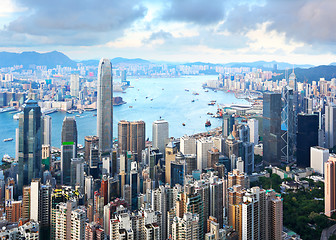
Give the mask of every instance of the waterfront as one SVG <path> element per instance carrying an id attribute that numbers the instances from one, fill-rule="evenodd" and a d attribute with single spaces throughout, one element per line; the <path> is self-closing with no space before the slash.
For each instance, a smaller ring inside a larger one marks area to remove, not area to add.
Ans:
<path id="1" fill-rule="evenodd" d="M 114 93 L 114 96 L 121 96 L 126 104 L 118 106 L 114 106 L 114 137 L 117 137 L 117 123 L 121 120 L 143 120 L 146 124 L 146 137 L 151 140 L 152 122 L 161 117 L 169 122 L 169 135 L 175 137 L 180 137 L 186 134 L 191 135 L 199 132 L 203 132 L 216 127 L 221 126 L 221 119 L 211 118 L 206 112 L 216 113 L 217 104 L 246 103 L 248 102 L 242 99 L 236 99 L 233 93 L 228 93 L 220 91 L 215 92 L 213 91 L 205 92 L 201 84 L 210 79 L 216 79 L 218 76 L 187 76 L 176 78 L 152 78 L 130 79 L 131 85 L 135 87 L 127 89 L 125 93 Z M 52 145 L 56 147 L 60 147 L 60 143 L 62 123 L 65 116 L 72 116 L 76 117 L 78 133 L 78 143 L 84 144 L 84 136 L 91 135 L 96 135 L 96 117 L 93 112 L 85 112 L 78 117 L 74 114 L 69 114 L 62 112 L 58 112 L 50 115 L 52 118 Z M 0 113 L 0 120 L 1 137 L 0 142 L 0 158 L 6 153 L 13 157 L 15 156 L 15 130 L 18 126 L 18 121 L 13 119 L 13 113 Z M 204 124 L 208 118 L 211 122 L 211 128 L 206 128 Z M 12 142 L 3 142 L 4 138 L 14 138 Z M 217 100 L 216 104 L 212 106 L 207 105 L 212 100 Z M 199 95 L 192 95 L 193 91 L 199 93 Z M 181 125 L 185 122 L 185 126 Z M 185 91 L 187 88 L 189 92 Z"/>

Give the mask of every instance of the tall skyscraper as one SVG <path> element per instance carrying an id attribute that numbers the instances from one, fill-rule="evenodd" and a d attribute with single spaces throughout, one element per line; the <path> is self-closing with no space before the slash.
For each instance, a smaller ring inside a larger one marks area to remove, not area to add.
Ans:
<path id="1" fill-rule="evenodd" d="M 44 115 L 43 118 L 43 140 L 42 144 L 46 145 L 50 145 L 51 147 L 51 136 L 52 122 L 52 118 L 48 115 Z"/>
<path id="2" fill-rule="evenodd" d="M 280 164 L 281 152 L 281 94 L 277 93 L 264 93 L 263 96 L 263 159 L 267 164 L 278 165 Z"/>
<path id="3" fill-rule="evenodd" d="M 128 150 L 132 152 L 138 162 L 141 161 L 142 157 L 142 152 L 145 148 L 145 122 L 143 121 L 135 121 L 131 122 L 123 120 L 118 122 L 118 141 L 119 153 L 122 154 L 126 154 Z"/>
<path id="4" fill-rule="evenodd" d="M 99 149 L 102 154 L 111 152 L 113 145 L 113 90 L 112 69 L 112 65 L 109 59 L 101 59 L 99 64 L 98 71 L 98 75 L 97 86 L 98 90 L 97 97 L 97 135 L 99 138 Z"/>
<path id="5" fill-rule="evenodd" d="M 328 148 L 333 148 L 336 144 L 336 105 L 332 104 L 333 105 L 326 106 L 325 109 L 325 147 Z"/>
<path id="6" fill-rule="evenodd" d="M 300 167 L 309 167 L 310 165 L 310 148 L 318 145 L 318 115 L 310 114 L 299 114 L 298 117 L 298 121 L 297 144 L 297 166 Z"/>
<path id="7" fill-rule="evenodd" d="M 61 162 L 62 180 L 62 184 L 65 185 L 70 185 L 71 183 L 71 159 L 76 158 L 77 156 L 77 127 L 75 118 L 71 117 L 65 117 L 63 121 L 62 130 L 61 154 Z"/>
<path id="8" fill-rule="evenodd" d="M 248 125 L 250 129 L 250 142 L 251 142 L 255 145 L 259 144 L 258 143 L 259 137 L 258 128 L 259 130 L 258 125 L 258 120 L 254 119 L 249 119 L 248 121 Z"/>
<path id="9" fill-rule="evenodd" d="M 331 217 L 332 213 L 335 211 L 336 207 L 336 159 L 336 155 L 332 154 L 334 155 L 330 155 L 328 162 L 325 163 L 325 176 L 324 180 L 325 186 L 324 194 L 325 206 L 325 215 L 329 217 Z"/>
<path id="10" fill-rule="evenodd" d="M 208 152 L 213 146 L 213 141 L 209 139 L 205 138 L 204 138 L 197 140 L 197 169 L 202 171 L 203 169 L 207 168 L 207 156 Z"/>
<path id="11" fill-rule="evenodd" d="M 80 80 L 79 75 L 75 74 L 72 74 L 70 78 L 70 95 L 77 98 L 79 96 L 79 92 L 80 88 L 79 90 Z"/>
<path id="12" fill-rule="evenodd" d="M 165 142 L 169 137 L 169 129 L 168 122 L 164 120 L 156 120 L 158 121 L 154 121 L 152 125 L 152 139 L 153 143 L 152 144 L 154 148 L 159 148 L 160 152 L 163 153 L 165 152 Z"/>
<path id="13" fill-rule="evenodd" d="M 19 139 L 16 140 L 19 142 L 18 153 L 19 166 L 18 177 L 18 187 L 20 193 L 24 185 L 29 185 L 32 179 L 41 177 L 42 146 L 42 131 L 43 133 L 41 118 L 41 110 L 36 101 L 31 99 L 28 99 L 23 106 L 23 112 L 20 116 L 19 121 Z"/>

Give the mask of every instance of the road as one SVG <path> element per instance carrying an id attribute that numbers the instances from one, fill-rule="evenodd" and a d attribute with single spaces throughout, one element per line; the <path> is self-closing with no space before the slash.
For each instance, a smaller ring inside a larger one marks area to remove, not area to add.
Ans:
<path id="1" fill-rule="evenodd" d="M 328 240 L 328 239 L 332 234 L 336 233 L 336 224 L 328 228 L 323 230 L 321 236 L 320 240 Z"/>

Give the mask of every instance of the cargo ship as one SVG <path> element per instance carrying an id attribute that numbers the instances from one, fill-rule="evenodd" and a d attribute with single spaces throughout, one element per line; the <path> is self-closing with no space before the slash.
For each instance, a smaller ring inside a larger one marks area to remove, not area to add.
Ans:
<path id="1" fill-rule="evenodd" d="M 211 125 L 211 123 L 208 119 L 205 124 L 205 127 L 210 127 Z"/>

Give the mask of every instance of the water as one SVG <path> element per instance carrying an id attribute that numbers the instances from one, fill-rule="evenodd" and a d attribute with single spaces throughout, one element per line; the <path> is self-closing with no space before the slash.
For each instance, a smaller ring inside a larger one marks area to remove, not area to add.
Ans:
<path id="1" fill-rule="evenodd" d="M 169 122 L 169 135 L 175 137 L 182 137 L 185 133 L 189 135 L 200 132 L 204 132 L 208 130 L 204 125 L 208 118 L 212 124 L 211 128 L 215 128 L 221 125 L 221 120 L 208 116 L 207 112 L 215 113 L 217 109 L 217 104 L 246 103 L 246 100 L 240 100 L 235 98 L 234 94 L 220 91 L 216 92 L 209 90 L 209 92 L 205 92 L 201 85 L 207 80 L 216 79 L 218 76 L 188 76 L 177 78 L 142 78 L 138 80 L 131 79 L 131 85 L 135 87 L 127 89 L 125 93 L 114 93 L 114 96 L 120 96 L 128 103 L 120 106 L 114 106 L 114 137 L 117 137 L 117 125 L 119 120 L 143 120 L 146 124 L 146 138 L 151 139 L 152 126 L 152 122 L 159 119 L 161 117 Z M 13 157 L 15 156 L 15 130 L 18 126 L 18 121 L 13 119 L 13 114 L 9 113 L 0 113 L 0 158 L 6 153 Z M 88 135 L 96 135 L 96 116 L 92 116 L 97 112 L 84 112 L 80 117 L 76 117 L 78 133 L 78 140 L 80 144 L 84 144 L 84 137 Z M 50 114 L 52 118 L 52 145 L 56 147 L 60 147 L 62 122 L 65 116 L 76 116 L 76 114 L 69 114 L 61 112 Z M 207 104 L 212 100 L 217 100 L 216 105 L 210 106 Z M 3 142 L 4 138 L 14 138 L 12 142 Z M 198 96 L 191 94 L 198 91 Z M 189 93 L 184 90 L 189 88 Z M 181 125 L 185 122 L 185 126 Z"/>

